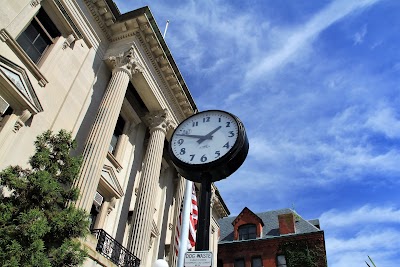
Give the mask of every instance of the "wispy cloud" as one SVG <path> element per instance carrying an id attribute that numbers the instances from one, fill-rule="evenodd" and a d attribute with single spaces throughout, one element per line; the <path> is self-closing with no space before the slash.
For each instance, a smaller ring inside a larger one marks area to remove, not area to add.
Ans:
<path id="1" fill-rule="evenodd" d="M 367 119 L 366 126 L 377 132 L 382 133 L 389 138 L 393 138 L 400 139 L 400 114 L 397 114 L 396 110 L 389 106 L 384 106 L 380 109 L 378 105 L 378 109 Z"/>
<path id="2" fill-rule="evenodd" d="M 358 226 L 367 224 L 395 223 L 400 224 L 400 210 L 395 207 L 391 206 L 386 207 L 369 205 L 365 205 L 353 210 L 331 210 L 324 213 L 320 216 L 321 221 L 323 221 L 324 227 L 341 227 Z M 355 227 L 359 229 L 361 228 Z"/>
<path id="3" fill-rule="evenodd" d="M 318 34 L 339 20 L 358 10 L 369 6 L 379 1 L 377 0 L 353 1 L 340 0 L 333 2 L 314 16 L 304 24 L 290 31 L 292 32 L 287 34 L 286 38 L 280 38 L 283 42 L 280 48 L 271 52 L 270 55 L 261 60 L 261 64 L 256 65 L 248 71 L 246 75 L 248 79 L 255 79 L 274 69 L 283 65 L 303 47 L 310 43 Z"/>
<path id="4" fill-rule="evenodd" d="M 364 42 L 364 39 L 367 33 L 367 27 L 368 26 L 364 25 L 361 30 L 355 33 L 353 37 L 353 43 L 354 45 L 358 45 Z"/>
<path id="5" fill-rule="evenodd" d="M 326 235 L 326 243 L 328 254 L 328 258 L 333 264 L 329 266 L 337 267 L 362 266 L 368 255 L 372 256 L 378 266 L 394 267 L 396 254 L 400 248 L 400 244 L 398 241 L 400 237 L 400 231 L 396 228 L 400 223 L 400 210 L 395 207 L 365 205 L 352 210 L 331 210 L 322 214 L 320 218 L 321 222 L 323 222 Z"/>

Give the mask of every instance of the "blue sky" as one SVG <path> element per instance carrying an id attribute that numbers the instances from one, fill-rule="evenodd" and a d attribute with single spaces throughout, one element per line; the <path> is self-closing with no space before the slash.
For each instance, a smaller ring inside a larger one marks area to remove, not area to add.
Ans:
<path id="1" fill-rule="evenodd" d="M 250 148 L 247 160 L 237 172 L 217 185 L 232 215 L 237 215 L 245 206 L 256 212 L 292 207 L 305 219 L 319 218 L 325 234 L 329 267 L 366 266 L 367 254 L 373 258 L 378 267 L 398 267 L 400 256 L 400 195 L 398 190 L 400 182 L 400 64 L 400 0 L 312 0 L 306 1 L 284 0 L 265 0 L 229 1 L 225 0 L 183 1 L 127 1 L 117 0 L 117 4 L 122 13 L 148 4 L 163 33 L 166 20 L 170 20 L 166 41 L 200 110 L 221 109 L 234 113 L 244 122 L 249 138 Z"/>

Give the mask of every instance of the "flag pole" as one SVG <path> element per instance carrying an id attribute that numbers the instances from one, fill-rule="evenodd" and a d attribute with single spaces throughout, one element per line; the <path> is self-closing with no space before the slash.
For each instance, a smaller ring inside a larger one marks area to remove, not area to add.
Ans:
<path id="1" fill-rule="evenodd" d="M 168 21 L 167 19 L 166 24 L 163 36 L 164 40 L 167 32 L 167 31 L 169 23 L 169 19 Z"/>
<path id="2" fill-rule="evenodd" d="M 182 222 L 179 240 L 179 245 L 178 256 L 177 267 L 183 267 L 184 265 L 184 261 L 185 253 L 188 249 L 189 229 L 190 209 L 191 211 L 192 196 L 191 198 L 192 192 L 193 182 L 188 180 L 186 180 L 184 199 L 183 198 L 184 204 L 183 202 L 182 217 Z"/>

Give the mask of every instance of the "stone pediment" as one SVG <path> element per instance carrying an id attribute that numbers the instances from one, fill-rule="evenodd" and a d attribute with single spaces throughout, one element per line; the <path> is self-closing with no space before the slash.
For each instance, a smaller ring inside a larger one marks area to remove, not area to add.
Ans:
<path id="1" fill-rule="evenodd" d="M 104 166 L 101 173 L 100 185 L 102 189 L 107 191 L 109 195 L 113 197 L 118 198 L 122 197 L 124 194 L 123 190 L 118 180 L 113 167 L 106 165 L 104 165 Z"/>
<path id="2" fill-rule="evenodd" d="M 17 107 L 22 110 L 27 109 L 33 114 L 36 114 L 44 110 L 43 109 L 40 103 L 32 85 L 28 77 L 26 72 L 23 68 L 19 66 L 7 59 L 0 55 L 0 69 L 1 83 L 3 84 L 6 91 L 4 97 L 14 105 L 11 106 Z"/>

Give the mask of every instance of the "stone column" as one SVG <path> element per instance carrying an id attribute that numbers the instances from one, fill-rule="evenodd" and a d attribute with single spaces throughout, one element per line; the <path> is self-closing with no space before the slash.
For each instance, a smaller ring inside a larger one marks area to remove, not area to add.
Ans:
<path id="1" fill-rule="evenodd" d="M 129 137 L 131 125 L 129 121 L 126 121 L 124 127 L 122 135 L 119 136 L 117 144 L 115 150 L 114 155 L 116 159 L 120 161 L 122 159 L 125 152 L 126 146 L 129 141 Z"/>
<path id="2" fill-rule="evenodd" d="M 74 186 L 78 187 L 80 191 L 80 196 L 76 202 L 76 206 L 84 209 L 89 212 L 90 211 L 93 200 L 99 181 L 105 158 L 107 154 L 110 142 L 122 105 L 125 94 L 132 75 L 139 72 L 144 72 L 135 53 L 132 46 L 128 51 L 118 56 L 108 58 L 113 64 L 112 76 L 101 102 L 96 118 L 86 141 L 84 150 L 82 155 L 83 159 L 79 178 L 75 181 Z"/>
<path id="3" fill-rule="evenodd" d="M 106 221 L 106 217 L 112 212 L 115 207 L 117 201 L 118 200 L 114 197 L 110 198 L 107 198 L 102 204 L 100 208 L 99 214 L 98 214 L 94 225 L 94 229 L 103 229 L 104 225 Z"/>
<path id="4" fill-rule="evenodd" d="M 155 197 L 156 187 L 159 180 L 163 151 L 165 136 L 168 129 L 171 125 L 170 121 L 167 117 L 167 110 L 162 110 L 164 111 L 148 114 L 145 118 L 149 124 L 150 132 L 150 137 L 143 163 L 142 172 L 139 188 L 138 196 L 137 196 L 131 234 L 131 238 L 130 249 L 134 255 L 138 257 L 141 261 L 141 265 L 144 266 L 147 257 L 147 253 L 149 248 L 154 210 L 155 206 Z"/>

